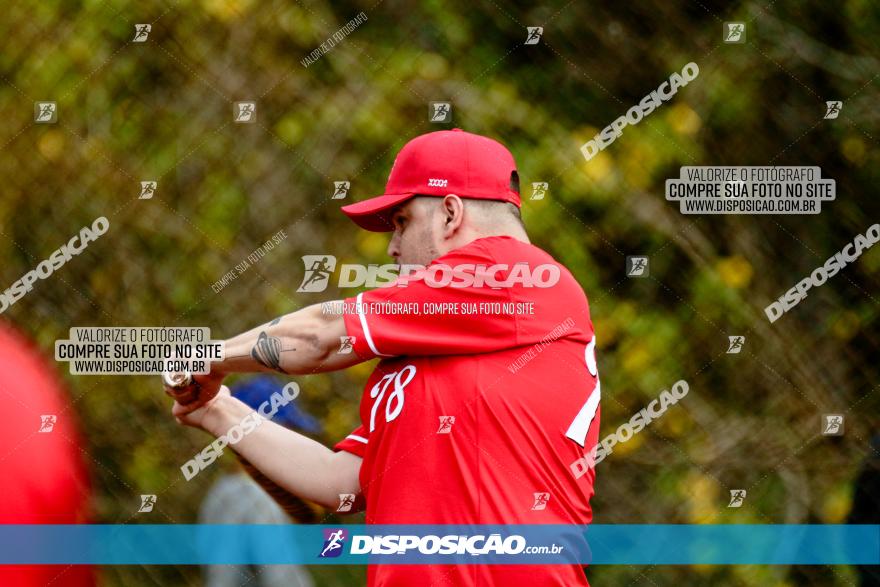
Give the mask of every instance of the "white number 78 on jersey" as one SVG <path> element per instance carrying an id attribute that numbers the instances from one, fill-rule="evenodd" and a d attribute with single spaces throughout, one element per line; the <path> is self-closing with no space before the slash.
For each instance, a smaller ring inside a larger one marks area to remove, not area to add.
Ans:
<path id="1" fill-rule="evenodd" d="M 390 385 L 393 381 L 394 387 L 385 404 L 385 410 L 386 422 L 390 422 L 399 416 L 404 406 L 404 389 L 416 375 L 416 366 L 408 365 L 399 371 L 386 374 L 374 385 L 370 392 L 370 397 L 375 399 L 370 413 L 369 432 L 374 432 L 377 411 Z M 392 408 L 392 401 L 395 406 Z"/>
<path id="2" fill-rule="evenodd" d="M 585 360 L 588 371 L 596 380 L 595 388 L 570 425 L 566 433 L 566 437 L 571 439 L 578 443 L 581 447 L 585 446 L 586 437 L 592 422 L 598 409 L 601 394 L 601 390 L 595 354 L 595 334 L 586 347 L 585 352 Z"/>

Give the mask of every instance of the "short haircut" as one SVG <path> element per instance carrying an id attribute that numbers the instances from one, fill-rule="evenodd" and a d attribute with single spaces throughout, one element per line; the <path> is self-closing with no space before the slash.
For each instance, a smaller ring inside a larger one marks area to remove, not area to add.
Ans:
<path id="1" fill-rule="evenodd" d="M 512 203 L 499 200 L 490 200 L 479 198 L 472 198 L 465 196 L 460 196 L 464 202 L 466 208 L 476 212 L 480 220 L 487 221 L 503 221 L 506 219 L 515 221 L 521 228 L 525 229 L 520 208 Z M 413 197 L 419 198 L 423 201 L 442 199 L 434 195 L 429 195 L 417 194 Z"/>
<path id="2" fill-rule="evenodd" d="M 477 209 L 480 216 L 485 219 L 492 220 L 502 220 L 505 218 L 512 219 L 524 228 L 520 208 L 513 203 L 496 200 L 491 200 L 468 198 L 464 198 L 466 206 L 472 209 Z"/>

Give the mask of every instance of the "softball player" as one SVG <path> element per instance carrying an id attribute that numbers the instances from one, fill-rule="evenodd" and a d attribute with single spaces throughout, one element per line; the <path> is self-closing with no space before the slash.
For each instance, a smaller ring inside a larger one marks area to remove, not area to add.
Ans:
<path id="1" fill-rule="evenodd" d="M 219 436 L 252 411 L 221 386 L 224 376 L 234 372 L 276 371 L 293 376 L 335 370 L 376 358 L 380 359 L 364 390 L 360 406 L 360 425 L 332 449 L 267 421 L 233 448 L 274 482 L 294 494 L 336 510 L 345 494 L 358 496 L 351 511 L 365 507 L 367 524 L 589 524 L 594 469 L 577 478 L 568 468 L 598 442 L 600 388 L 594 353 L 595 342 L 586 296 L 568 270 L 530 242 L 520 219 L 519 181 L 514 160 L 507 148 L 492 139 L 454 129 L 417 136 L 398 153 L 383 195 L 341 208 L 356 223 L 366 230 L 393 232 L 387 252 L 400 264 L 424 264 L 428 268 L 399 278 L 393 286 L 367 291 L 352 298 L 306 307 L 226 341 L 226 359 L 212 365 L 212 374 L 195 377 L 199 389 L 195 401 L 174 404 L 173 413 L 180 422 Z M 368 568 L 368 585 L 587 585 L 581 566 L 464 565 L 460 566 L 375 565 Z M 341 337 L 350 337 L 354 352 L 339 353 Z"/>

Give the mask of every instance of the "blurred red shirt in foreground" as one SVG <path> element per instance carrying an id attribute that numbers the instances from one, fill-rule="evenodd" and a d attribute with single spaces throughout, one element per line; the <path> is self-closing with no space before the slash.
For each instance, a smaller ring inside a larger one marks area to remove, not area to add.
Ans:
<path id="1" fill-rule="evenodd" d="M 89 483 L 81 449 L 81 442 L 74 425 L 74 416 L 61 383 L 56 374 L 56 366 L 40 354 L 33 345 L 4 322 L 0 322 L 0 412 L 3 416 L 0 437 L 0 524 L 71 524 L 87 522 Z M 95 585 L 94 568 L 82 565 L 16 566 L 0 566 L 0 584 L 18 587 L 45 586 L 49 584 L 80 587 Z"/>

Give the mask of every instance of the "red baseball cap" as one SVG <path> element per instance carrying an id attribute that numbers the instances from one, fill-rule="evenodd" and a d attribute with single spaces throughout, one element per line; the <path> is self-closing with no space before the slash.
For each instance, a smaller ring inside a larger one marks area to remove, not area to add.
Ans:
<path id="1" fill-rule="evenodd" d="M 520 208 L 519 180 L 513 155 L 502 144 L 492 139 L 455 129 L 422 134 L 408 142 L 398 153 L 389 175 L 384 194 L 366 200 L 342 207 L 342 211 L 361 227 L 367 230 L 378 232 L 393 231 L 391 215 L 395 207 L 417 195 L 444 197 L 448 194 L 455 194 L 465 198 L 496 200 L 513 203 Z"/>

